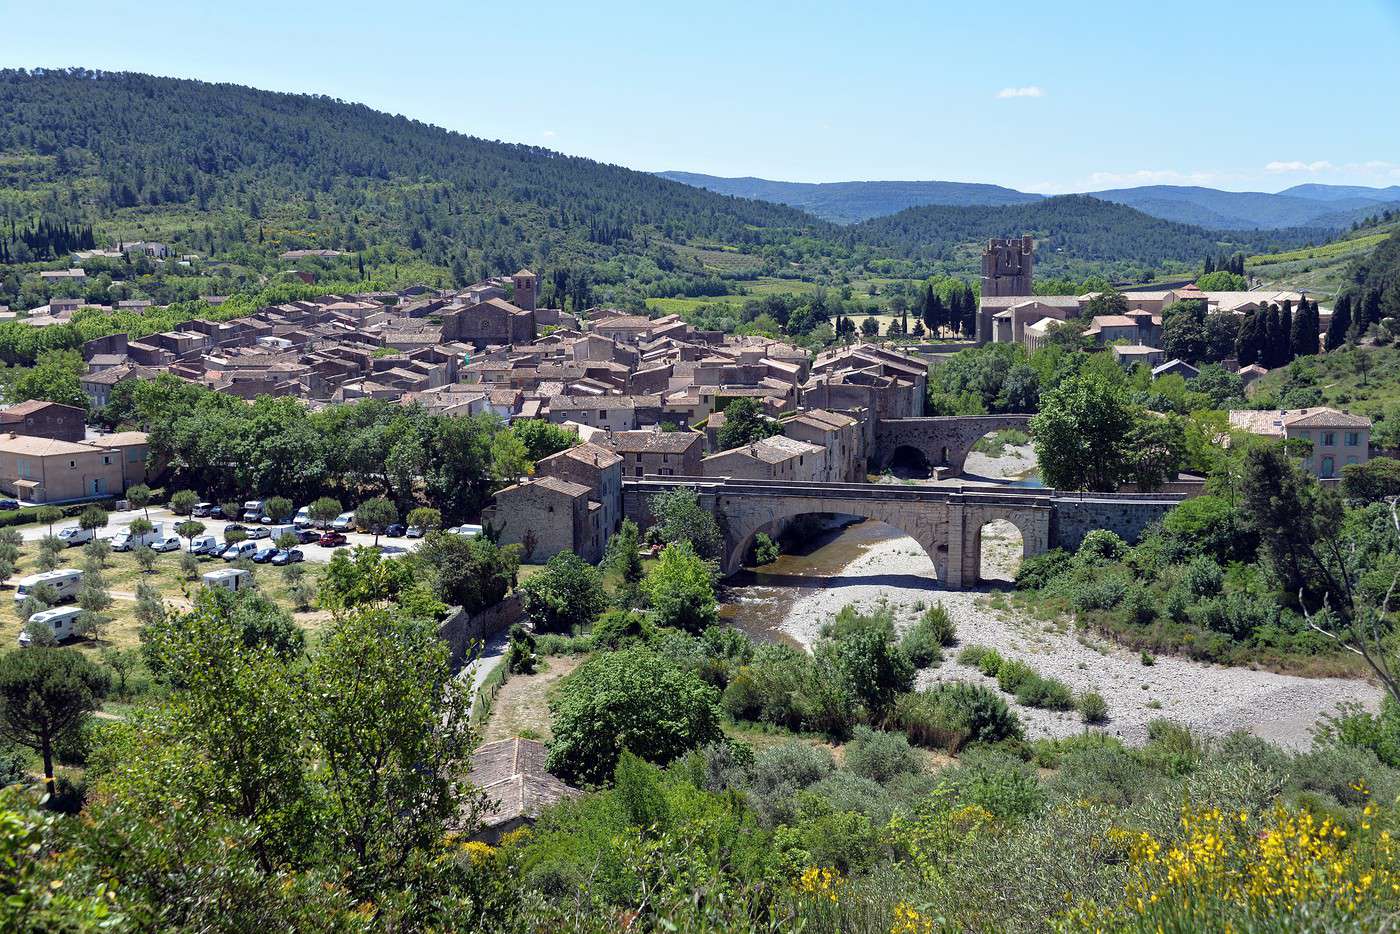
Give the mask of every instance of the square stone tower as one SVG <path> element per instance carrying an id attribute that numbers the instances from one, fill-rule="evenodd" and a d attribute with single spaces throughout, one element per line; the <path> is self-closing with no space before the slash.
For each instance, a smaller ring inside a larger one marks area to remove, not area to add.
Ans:
<path id="1" fill-rule="evenodd" d="M 989 240 L 982 257 L 981 298 L 1005 296 L 1032 296 L 1034 238 L 1028 235 L 1018 238 Z"/>
<path id="2" fill-rule="evenodd" d="M 537 292 L 537 276 L 528 269 L 522 269 L 512 276 L 514 291 L 513 304 L 524 310 L 531 311 L 536 310 Z"/>

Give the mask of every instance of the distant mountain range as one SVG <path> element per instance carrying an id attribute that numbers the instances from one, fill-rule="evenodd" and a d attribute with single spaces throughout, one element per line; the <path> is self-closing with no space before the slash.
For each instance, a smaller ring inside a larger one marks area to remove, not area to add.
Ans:
<path id="1" fill-rule="evenodd" d="M 1132 207 L 1156 218 L 1217 230 L 1277 229 L 1299 227 L 1340 229 L 1384 209 L 1400 209 L 1400 185 L 1387 188 L 1303 184 L 1275 194 L 1260 192 L 1233 192 L 1203 187 L 1158 185 L 1087 192 L 1090 196 Z M 672 171 L 659 173 L 662 177 L 723 194 L 790 205 L 835 223 L 850 224 L 894 214 L 914 206 L 1001 206 L 1039 202 L 1046 196 L 994 185 L 940 181 L 881 181 L 821 183 L 793 183 L 754 178 L 725 178 L 694 173 Z"/>
<path id="2" fill-rule="evenodd" d="M 781 182 L 757 178 L 726 178 L 687 172 L 670 171 L 657 174 L 664 178 L 727 195 L 779 203 L 799 208 L 825 220 L 848 224 L 896 213 L 907 208 L 931 205 L 967 206 L 999 206 L 1034 202 L 1044 199 L 1043 195 L 1026 193 L 995 185 L 939 181 L 869 181 L 822 183 Z"/>

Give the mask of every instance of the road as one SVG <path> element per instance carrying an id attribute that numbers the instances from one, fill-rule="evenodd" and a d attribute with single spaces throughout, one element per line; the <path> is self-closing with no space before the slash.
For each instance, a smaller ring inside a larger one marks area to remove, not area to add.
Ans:
<path id="1" fill-rule="evenodd" d="M 112 538 L 132 521 L 145 515 L 143 509 L 109 513 L 109 524 L 98 532 L 100 538 Z M 381 536 L 379 540 L 382 553 L 388 556 L 405 553 L 416 548 L 421 539 L 389 538 Z M 327 548 L 313 543 L 297 545 L 308 562 L 327 563 L 337 549 Z M 174 534 L 175 525 L 184 520 L 164 508 L 150 508 L 149 513 L 150 521 L 163 524 L 167 534 Z M 196 520 L 205 526 L 205 534 L 214 534 L 222 540 L 224 527 L 228 524 L 225 520 L 205 518 Z M 50 533 L 47 526 L 24 527 L 21 533 L 25 542 L 36 541 Z M 372 546 L 375 539 L 373 535 L 352 532 L 346 534 L 350 546 L 360 545 Z M 55 534 L 65 528 L 78 528 L 78 519 L 65 519 L 52 527 Z"/>

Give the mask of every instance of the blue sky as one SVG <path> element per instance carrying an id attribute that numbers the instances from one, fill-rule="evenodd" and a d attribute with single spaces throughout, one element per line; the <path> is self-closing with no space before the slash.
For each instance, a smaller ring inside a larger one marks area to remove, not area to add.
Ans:
<path id="1" fill-rule="evenodd" d="M 1272 191 L 1305 181 L 1379 185 L 1400 184 L 1400 0 L 1144 2 L 805 2 L 462 2 L 406 0 L 388 4 L 190 0 L 169 7 L 69 0 L 61 5 L 0 0 L 0 64 L 21 67 L 77 65 L 233 82 L 268 89 L 324 93 L 488 138 L 531 143 L 646 170 L 671 169 L 805 181 L 861 179 L 952 179 L 1055 192 L 1161 183 Z"/>

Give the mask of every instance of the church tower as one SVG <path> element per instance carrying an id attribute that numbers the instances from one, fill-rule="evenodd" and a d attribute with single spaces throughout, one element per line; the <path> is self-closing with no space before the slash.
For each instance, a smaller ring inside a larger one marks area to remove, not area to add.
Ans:
<path id="1" fill-rule="evenodd" d="M 537 291 L 537 276 L 527 269 L 522 269 L 511 277 L 514 289 L 513 303 L 519 308 L 529 311 L 536 311 Z"/>
<path id="2" fill-rule="evenodd" d="M 1028 235 L 1018 238 L 989 240 L 982 257 L 981 298 L 1007 296 L 1032 296 L 1034 238 Z"/>

